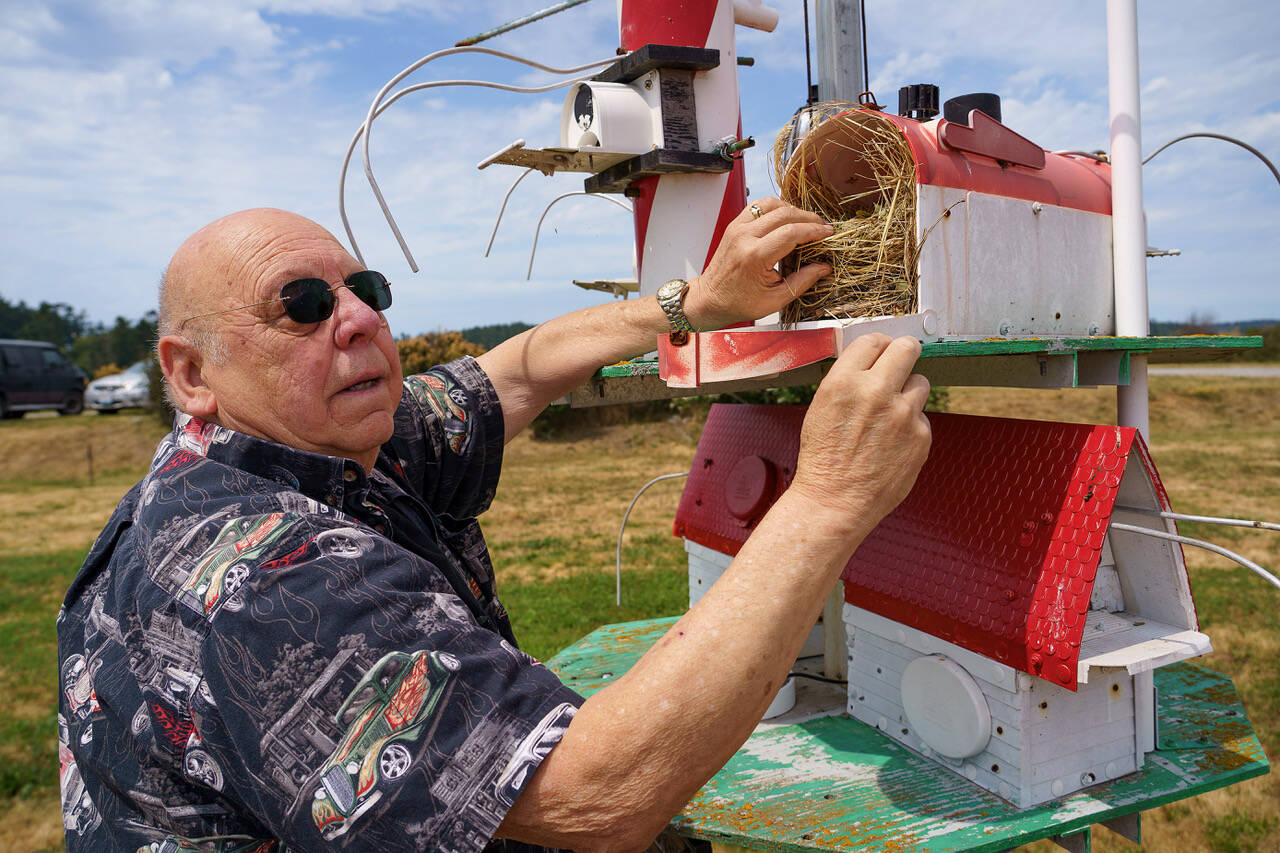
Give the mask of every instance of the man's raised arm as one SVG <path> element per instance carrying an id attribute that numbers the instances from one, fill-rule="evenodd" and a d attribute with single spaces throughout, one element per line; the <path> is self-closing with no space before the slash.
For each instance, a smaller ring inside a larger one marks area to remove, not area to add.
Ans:
<path id="1" fill-rule="evenodd" d="M 744 742 L 785 679 L 842 568 L 861 541 L 909 491 L 928 452 L 931 430 L 922 410 L 929 393 L 928 381 L 911 372 L 921 350 L 917 340 L 872 335 L 859 338 L 841 355 L 821 385 L 804 421 L 797 471 L 791 485 L 762 520 L 730 566 L 705 595 L 625 675 L 584 702 L 562 739 L 539 767 L 498 830 L 500 836 L 578 850 L 641 850 Z"/>
<path id="2" fill-rule="evenodd" d="M 477 358 L 494 386 L 501 402 L 508 442 L 550 403 L 585 383 L 599 367 L 654 349 L 657 336 L 671 330 L 669 321 L 654 296 L 605 304 L 573 312 L 528 330 Z M 818 216 L 769 197 L 756 203 L 764 214 L 754 219 L 748 208 L 730 223 L 710 263 L 701 275 L 690 280 L 684 309 L 695 330 L 712 330 L 737 322 L 750 321 L 779 310 L 830 270 L 826 264 L 811 264 L 783 278 L 774 266 L 799 244 L 828 237 L 833 229 Z"/>

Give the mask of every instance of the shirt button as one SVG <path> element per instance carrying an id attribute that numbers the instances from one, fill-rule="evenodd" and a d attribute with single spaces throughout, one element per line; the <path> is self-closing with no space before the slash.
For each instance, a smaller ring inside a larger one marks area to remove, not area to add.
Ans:
<path id="1" fill-rule="evenodd" d="M 355 471 L 350 469 L 344 470 L 343 478 L 347 483 L 351 483 L 356 481 L 357 475 Z"/>

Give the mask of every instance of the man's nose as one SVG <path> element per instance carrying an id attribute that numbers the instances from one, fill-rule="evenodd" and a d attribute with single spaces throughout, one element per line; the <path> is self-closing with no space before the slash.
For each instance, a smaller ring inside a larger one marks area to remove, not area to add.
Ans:
<path id="1" fill-rule="evenodd" d="M 334 313 L 335 325 L 334 333 L 339 344 L 348 345 L 356 340 L 371 338 L 376 334 L 383 322 L 380 313 L 360 299 L 346 285 L 333 290 L 336 301 Z"/>

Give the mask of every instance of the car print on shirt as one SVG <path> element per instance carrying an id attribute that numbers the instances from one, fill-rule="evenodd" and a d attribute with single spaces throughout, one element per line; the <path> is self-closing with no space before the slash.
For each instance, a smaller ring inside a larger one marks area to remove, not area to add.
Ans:
<path id="1" fill-rule="evenodd" d="M 97 658 L 87 659 L 82 654 L 72 654 L 64 663 L 61 672 L 61 685 L 68 704 L 68 709 L 76 721 L 87 721 L 90 716 L 101 710 L 93 684 L 93 679 L 103 662 Z M 92 725 L 86 722 L 82 731 L 80 740 L 83 745 L 91 742 L 93 734 Z"/>
<path id="2" fill-rule="evenodd" d="M 351 559 L 356 559 L 364 555 L 373 547 L 374 541 L 372 535 L 355 527 L 348 528 L 335 528 L 322 531 L 292 551 L 279 557 L 263 563 L 258 567 L 260 571 L 271 572 L 292 567 L 323 556 Z"/>
<path id="3" fill-rule="evenodd" d="M 408 745 L 416 743 L 437 711 L 453 674 L 461 667 L 457 658 L 447 652 L 419 651 L 412 653 L 390 652 L 370 668 L 349 694 L 334 719 L 346 729 L 343 738 L 322 767 L 312 806 L 313 822 L 327 841 L 345 834 L 352 824 L 379 800 L 386 784 L 404 777 L 414 757 Z"/>
<path id="4" fill-rule="evenodd" d="M 184 838 L 169 836 L 160 841 L 152 842 L 138 848 L 136 853 L 287 853 L 288 848 L 279 848 L 277 840 L 271 839 L 267 840 L 238 835 L 236 836 L 214 836 L 198 838 Z"/>
<path id="5" fill-rule="evenodd" d="M 59 737 L 59 774 L 63 825 L 68 835 L 73 833 L 79 836 L 97 827 L 102 818 L 89 796 L 73 755 L 68 747 L 67 724 L 60 713 L 58 717 Z"/>
<path id="6" fill-rule="evenodd" d="M 577 711 L 576 706 L 563 702 L 545 716 L 535 728 L 521 741 L 499 780 L 497 794 L 499 799 L 510 807 L 527 784 L 528 779 L 555 746 L 560 742 Z"/>
<path id="7" fill-rule="evenodd" d="M 232 597 L 247 578 L 253 566 L 253 561 L 284 535 L 301 518 L 297 514 L 277 512 L 268 514 L 236 518 L 226 523 L 213 542 L 197 559 L 196 564 L 179 592 L 179 600 L 198 611 L 209 616 L 220 601 L 229 611 L 239 610 L 243 603 Z"/>
<path id="8" fill-rule="evenodd" d="M 465 449 L 468 435 L 467 412 L 468 399 L 466 391 L 439 377 L 431 374 L 421 374 L 406 378 L 406 385 L 417 400 L 431 410 L 439 419 L 444 428 L 445 441 L 454 454 L 461 454 Z"/>
<path id="9" fill-rule="evenodd" d="M 187 421 L 183 424 L 177 434 L 176 442 L 178 447 L 196 453 L 200 456 L 207 456 L 210 448 L 213 444 L 225 444 L 229 442 L 232 434 L 230 430 L 213 423 L 207 422 L 195 417 L 188 417 Z"/>

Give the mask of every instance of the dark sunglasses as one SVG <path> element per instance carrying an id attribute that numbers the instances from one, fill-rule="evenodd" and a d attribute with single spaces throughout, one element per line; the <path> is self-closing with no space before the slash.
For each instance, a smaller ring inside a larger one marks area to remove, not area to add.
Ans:
<path id="1" fill-rule="evenodd" d="M 365 270 L 350 275 L 340 286 L 332 287 L 323 279 L 307 278 L 290 281 L 282 287 L 278 298 L 261 302 L 189 317 L 182 321 L 177 330 L 181 332 L 186 323 L 192 320 L 243 309 L 281 302 L 287 315 L 296 322 L 306 324 L 322 322 L 332 316 L 337 299 L 334 293 L 340 287 L 346 287 L 365 304 L 377 311 L 382 311 L 390 307 L 392 301 L 389 282 L 380 272 Z"/>

